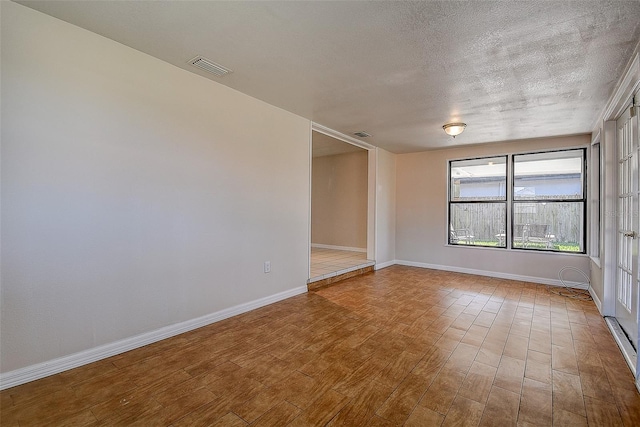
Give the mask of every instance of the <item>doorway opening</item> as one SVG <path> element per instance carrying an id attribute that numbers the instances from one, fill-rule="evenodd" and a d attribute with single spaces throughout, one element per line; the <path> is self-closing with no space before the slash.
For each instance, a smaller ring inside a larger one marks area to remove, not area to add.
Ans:
<path id="1" fill-rule="evenodd" d="M 333 279 L 373 266 L 375 262 L 367 249 L 371 247 L 369 239 L 370 210 L 369 195 L 369 175 L 370 154 L 368 149 L 357 146 L 313 129 L 312 133 L 311 190 L 311 236 L 309 284 Z"/>

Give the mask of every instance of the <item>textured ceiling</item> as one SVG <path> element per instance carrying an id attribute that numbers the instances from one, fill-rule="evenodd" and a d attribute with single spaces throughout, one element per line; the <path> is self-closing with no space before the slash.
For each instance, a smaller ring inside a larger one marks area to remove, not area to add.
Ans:
<path id="1" fill-rule="evenodd" d="M 156 1 L 22 1 L 18 2 L 112 39 L 173 64 L 216 81 L 345 134 L 363 130 L 373 135 L 365 142 L 399 153 L 457 145 L 574 134 L 589 133 L 640 40 L 640 1 L 531 1 L 330 2 L 326 1 L 284 2 Z M 235 71 L 223 78 L 212 77 L 186 62 L 199 54 Z M 458 120 L 469 124 L 465 132 L 453 140 L 440 129 L 444 123 Z"/>

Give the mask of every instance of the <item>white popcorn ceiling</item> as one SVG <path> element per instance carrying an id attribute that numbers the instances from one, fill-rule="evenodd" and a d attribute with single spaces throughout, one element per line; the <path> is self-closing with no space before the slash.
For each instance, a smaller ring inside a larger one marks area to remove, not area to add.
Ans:
<path id="1" fill-rule="evenodd" d="M 458 145 L 584 133 L 590 132 L 640 40 L 640 1 L 531 1 L 328 2 L 267 2 L 173 1 L 164 2 L 116 1 L 18 1 L 20 3 L 99 34 L 346 134 L 364 130 L 373 135 L 365 141 L 397 154 Z M 234 71 L 223 78 L 214 77 L 186 63 L 198 54 Z M 469 124 L 465 132 L 453 140 L 440 127 L 451 120 Z"/>

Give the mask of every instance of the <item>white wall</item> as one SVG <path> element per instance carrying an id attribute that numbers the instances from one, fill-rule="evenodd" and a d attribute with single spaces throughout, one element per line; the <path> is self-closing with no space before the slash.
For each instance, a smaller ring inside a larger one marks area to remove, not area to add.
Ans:
<path id="1" fill-rule="evenodd" d="M 451 270 L 478 273 L 487 272 L 494 276 L 535 281 L 546 283 L 558 282 L 558 271 L 565 266 L 576 267 L 589 275 L 589 258 L 585 255 L 567 255 L 554 253 L 454 246 L 447 245 L 447 160 L 557 148 L 580 147 L 590 144 L 590 136 L 579 136 L 516 141 L 498 144 L 472 146 L 397 155 L 397 202 L 396 257 L 399 261 L 412 265 L 420 265 Z M 572 281 L 578 281 L 581 277 L 566 277 Z"/>
<path id="2" fill-rule="evenodd" d="M 1 254 L 1 372 L 11 371 L 181 322 L 306 285 L 308 269 L 309 167 L 310 125 L 309 121 L 87 31 L 10 2 L 2 2 L 2 139 L 1 156 L 2 199 Z M 272 262 L 272 273 L 263 274 L 263 261 Z"/>
<path id="3" fill-rule="evenodd" d="M 396 155 L 379 148 L 377 150 L 377 170 L 376 177 L 377 181 L 376 208 L 376 268 L 380 268 L 391 264 L 395 261 L 396 255 L 395 247 L 396 245 Z"/>

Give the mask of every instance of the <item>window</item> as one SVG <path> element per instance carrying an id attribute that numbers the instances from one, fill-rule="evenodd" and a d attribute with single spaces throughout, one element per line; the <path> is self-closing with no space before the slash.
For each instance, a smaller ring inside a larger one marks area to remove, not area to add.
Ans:
<path id="1" fill-rule="evenodd" d="M 585 196 L 584 175 L 584 149 L 517 155 L 513 155 L 513 183 L 512 248 L 518 248 L 552 250 L 584 253 Z"/>
<path id="2" fill-rule="evenodd" d="M 585 253 L 585 218 L 586 202 L 585 179 L 585 149 L 571 149 L 558 151 L 449 161 L 449 231 L 448 242 L 452 245 L 482 246 L 534 250 Z M 509 190 L 507 192 L 507 170 L 512 170 Z"/>
<path id="3" fill-rule="evenodd" d="M 449 244 L 464 245 L 506 247 L 505 230 L 507 203 L 506 193 L 507 185 L 507 156 L 455 161 L 450 161 L 449 216 Z"/>

